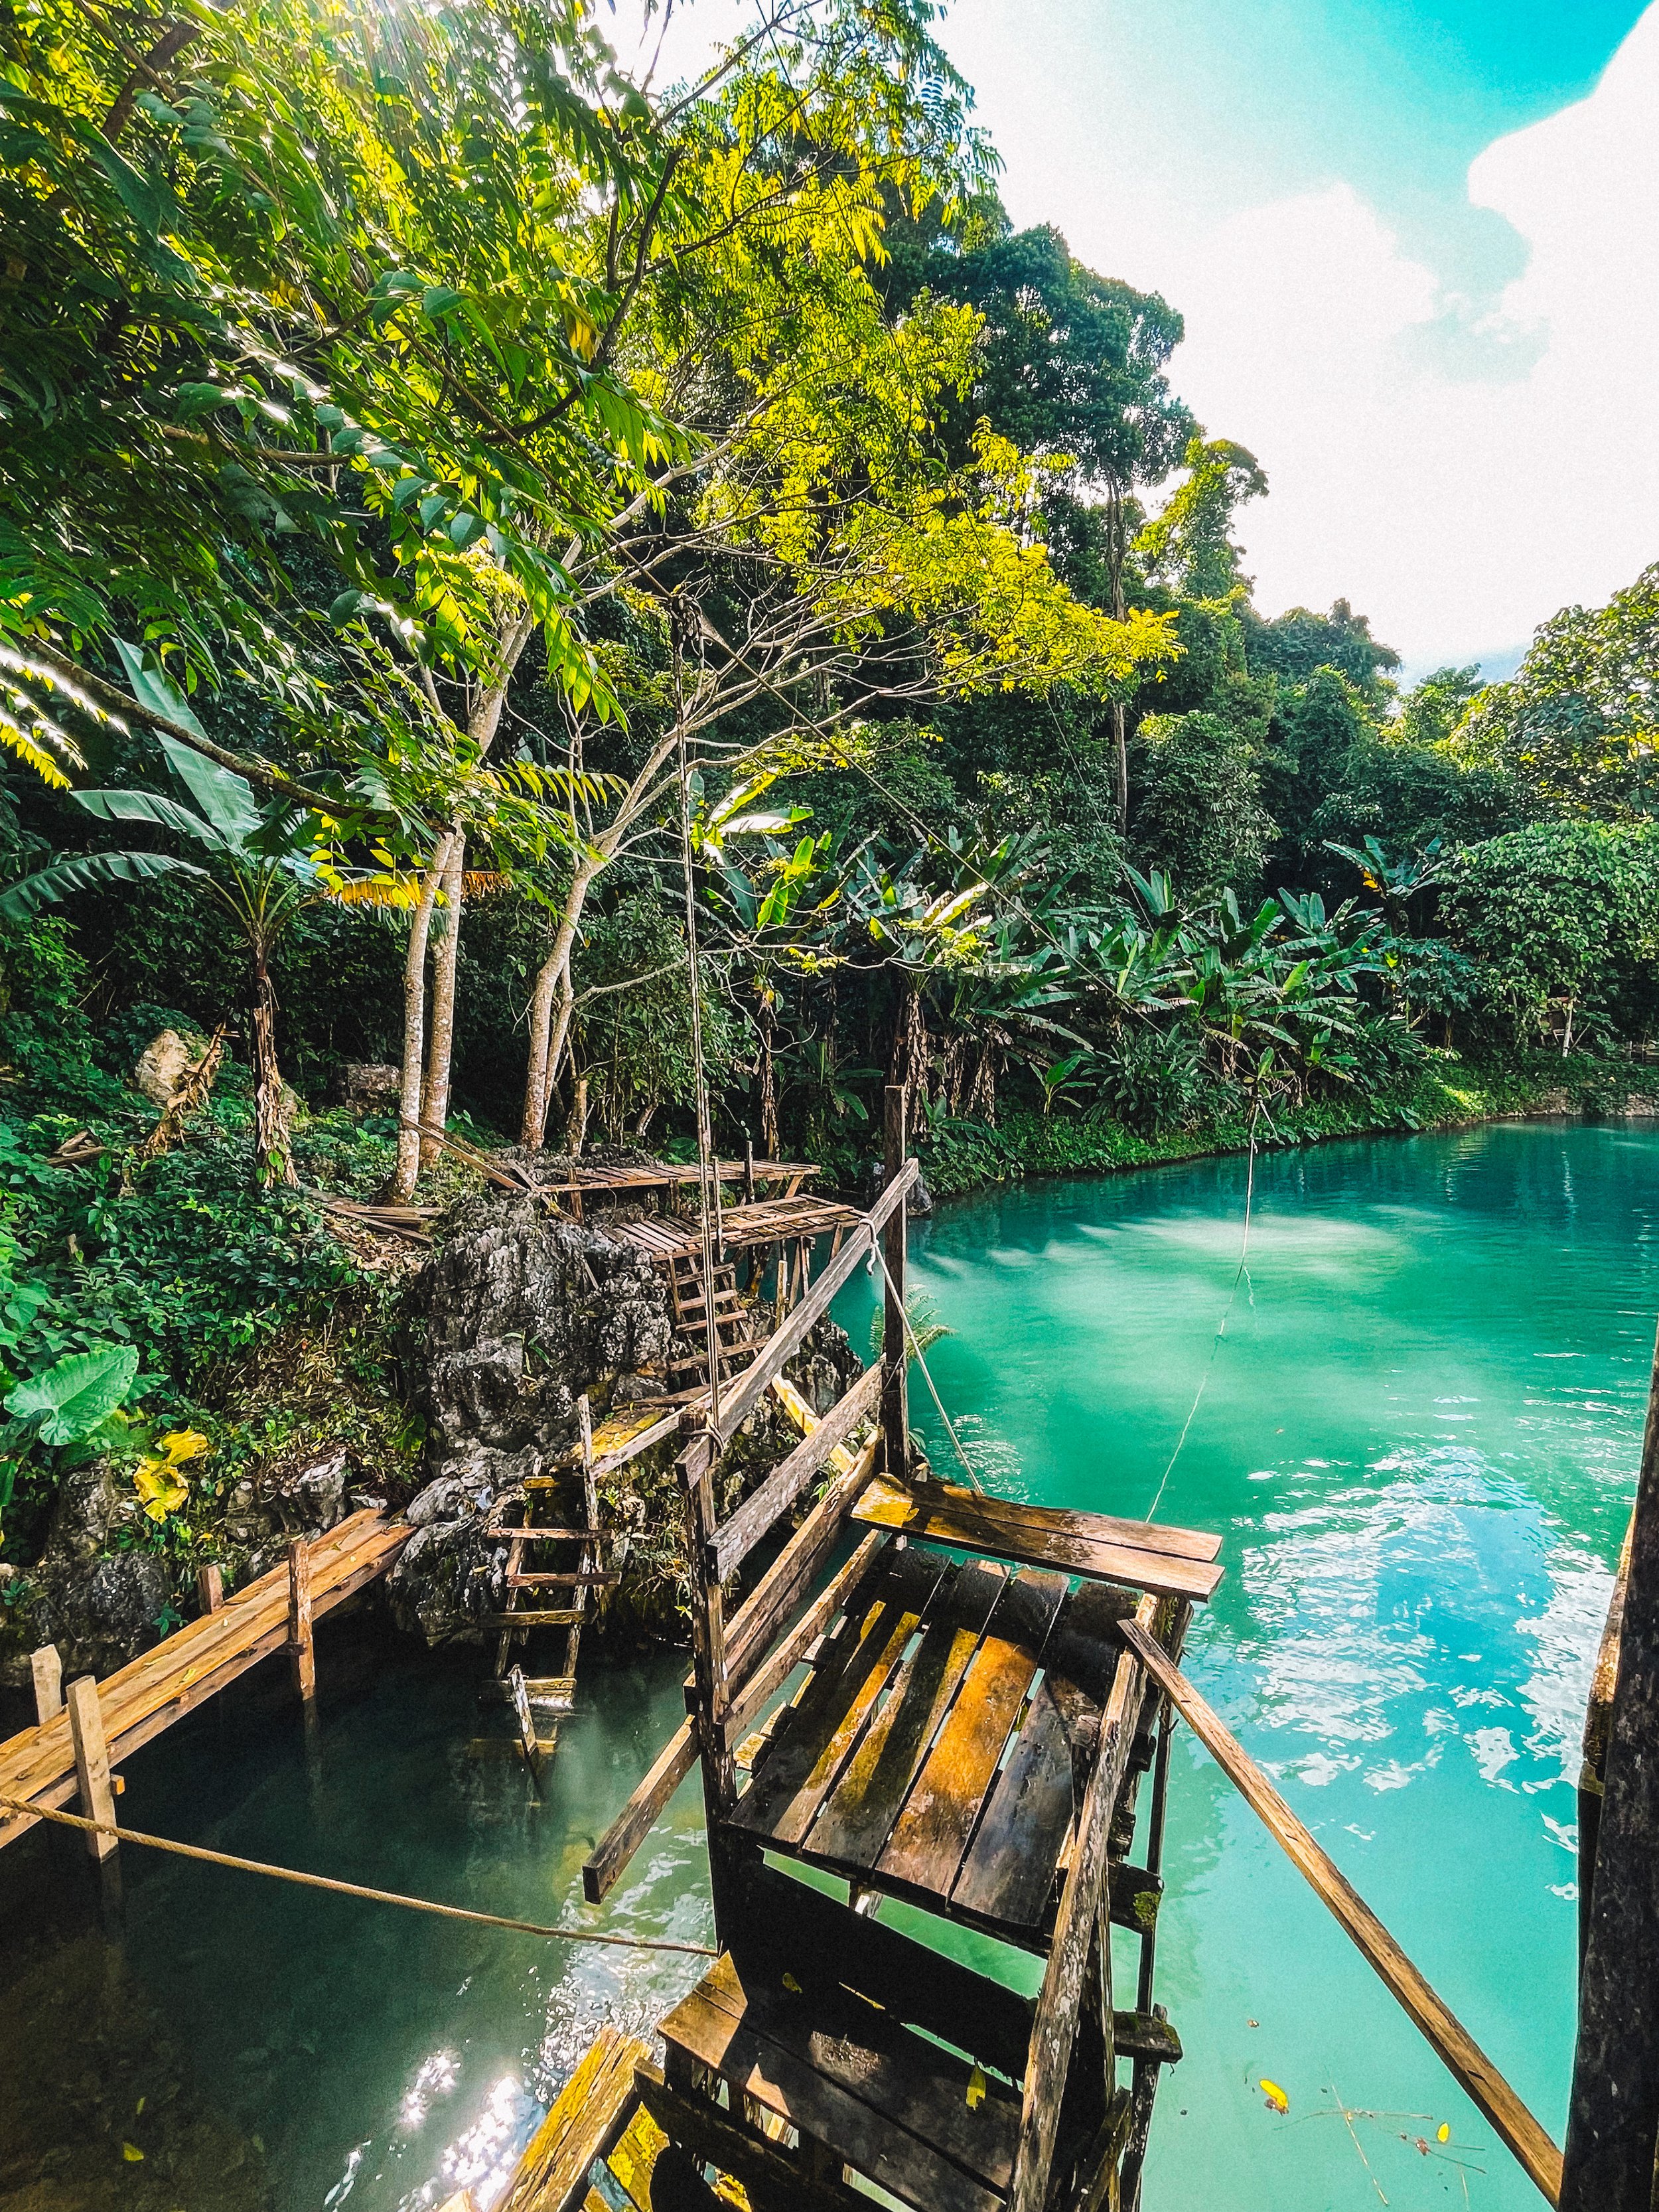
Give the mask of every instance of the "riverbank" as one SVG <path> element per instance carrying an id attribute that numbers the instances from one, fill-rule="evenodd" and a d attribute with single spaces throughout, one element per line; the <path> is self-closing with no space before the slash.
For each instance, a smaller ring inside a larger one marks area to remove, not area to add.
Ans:
<path id="1" fill-rule="evenodd" d="M 1257 1121 L 1257 1147 L 1293 1147 L 1361 1135 L 1455 1128 L 1493 1120 L 1555 1113 L 1600 1117 L 1631 1113 L 1659 1115 L 1659 1066 L 1583 1054 L 1538 1053 L 1481 1066 L 1449 1052 L 1432 1051 L 1420 1071 L 1395 1086 L 1371 1093 L 1353 1092 L 1292 1105 L 1278 1104 Z M 1042 1176 L 1096 1175 L 1245 1151 L 1250 1142 L 1249 1109 L 1242 1104 L 1239 1112 L 1201 1118 L 1179 1127 L 1146 1133 L 1108 1115 L 1016 1109 L 996 1124 L 947 1117 L 933 1120 L 918 1139 L 928 1186 L 934 1197 L 961 1196 L 987 1186 Z"/>

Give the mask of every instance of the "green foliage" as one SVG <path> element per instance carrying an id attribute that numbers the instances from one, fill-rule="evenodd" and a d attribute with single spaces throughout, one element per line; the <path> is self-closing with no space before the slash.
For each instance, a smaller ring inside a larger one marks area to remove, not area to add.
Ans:
<path id="1" fill-rule="evenodd" d="M 1202 602 L 1224 601 L 1246 585 L 1240 566 L 1243 548 L 1231 539 L 1240 507 L 1267 492 L 1267 478 L 1255 457 L 1241 446 L 1226 440 L 1207 441 L 1195 433 L 1182 457 L 1188 477 L 1136 539 L 1134 550 L 1150 580 L 1164 582 L 1187 598 Z"/>
<path id="2" fill-rule="evenodd" d="M 1231 885 L 1246 897 L 1260 887 L 1265 863 L 1276 836 L 1276 826 L 1263 804 L 1255 750 L 1236 726 L 1213 713 L 1194 712 L 1177 716 L 1147 715 L 1139 725 L 1135 755 L 1138 794 L 1131 838 L 1140 866 L 1164 870 L 1195 897 L 1212 895 Z"/>
<path id="3" fill-rule="evenodd" d="M 126 1346 L 70 1355 L 15 1387 L 3 1402 L 15 1423 L 33 1424 L 42 1443 L 53 1446 L 79 1443 L 100 1430 L 127 1396 L 137 1375 L 138 1354 L 136 1347 Z"/>

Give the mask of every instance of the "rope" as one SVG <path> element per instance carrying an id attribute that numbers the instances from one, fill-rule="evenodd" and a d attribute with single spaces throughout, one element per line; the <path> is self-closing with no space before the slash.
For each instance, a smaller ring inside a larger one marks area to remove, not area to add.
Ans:
<path id="1" fill-rule="evenodd" d="M 951 1441 L 965 1471 L 971 1488 L 980 1496 L 986 1495 L 983 1486 L 967 1455 L 943 1404 L 890 1270 L 879 1241 L 872 1237 L 872 1250 L 878 1261 L 901 1318 L 903 1330 Z"/>
<path id="2" fill-rule="evenodd" d="M 1153 1520 L 1171 1474 L 1183 1448 L 1212 1372 L 1241 1281 L 1246 1278 L 1249 1243 L 1252 1216 L 1254 1178 L 1256 1157 L 1255 1130 L 1260 1107 L 1259 1095 L 1254 1103 L 1249 1133 L 1249 1158 L 1243 1238 L 1239 1260 L 1227 1304 L 1213 1338 L 1210 1356 L 1189 1410 L 1145 1519 Z"/>
<path id="3" fill-rule="evenodd" d="M 682 858 L 690 985 L 690 1008 L 699 1164 L 700 1224 L 705 1309 L 705 1340 L 709 1384 L 709 1425 L 717 1431 L 720 1419 L 720 1347 L 714 1279 L 714 1245 L 711 1221 L 710 1188 L 713 1177 L 708 1097 L 702 1036 L 690 815 L 689 771 L 683 716 L 678 725 L 678 775 L 680 790 Z M 718 1185 L 714 1186 L 714 1209 L 719 1210 Z"/>
<path id="4" fill-rule="evenodd" d="M 197 1861 L 352 1898 L 550 1939 L 643 1951 L 660 1951 L 710 1958 L 719 1956 L 713 1948 L 668 1939 L 646 1939 L 613 1933 L 550 1926 L 444 1904 L 307 1873 L 119 1827 L 27 1802 L 0 1796 L 0 1810 L 28 1816 Z"/>

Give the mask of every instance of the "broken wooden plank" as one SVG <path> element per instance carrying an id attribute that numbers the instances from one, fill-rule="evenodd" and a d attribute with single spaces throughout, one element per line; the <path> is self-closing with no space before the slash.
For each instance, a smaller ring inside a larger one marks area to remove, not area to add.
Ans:
<path id="1" fill-rule="evenodd" d="M 879 1368 L 866 1370 L 830 1412 L 819 1419 L 797 1447 L 782 1460 L 716 1530 L 703 1568 L 717 1581 L 725 1582 L 781 1516 L 793 1506 L 824 1466 L 834 1449 L 845 1442 L 860 1423 L 874 1414 L 883 1385 Z"/>
<path id="2" fill-rule="evenodd" d="M 588 2169 L 624 2124 L 633 2105 L 635 2067 L 649 2059 L 648 2046 L 606 2024 L 602 2028 L 531 2139 L 496 2212 L 564 2212 L 579 2186 L 585 2187 Z"/>
<path id="3" fill-rule="evenodd" d="M 670 1738 L 614 1821 L 584 1863 L 582 1872 L 584 1894 L 588 1903 L 602 1902 L 677 1790 L 696 1763 L 699 1751 L 695 1724 L 689 1718 Z"/>

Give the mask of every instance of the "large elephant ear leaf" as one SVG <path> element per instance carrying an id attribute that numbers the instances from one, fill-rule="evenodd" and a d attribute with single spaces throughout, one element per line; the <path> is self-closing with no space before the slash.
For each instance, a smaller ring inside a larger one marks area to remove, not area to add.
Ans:
<path id="1" fill-rule="evenodd" d="M 157 731 L 156 737 L 173 771 L 204 815 L 227 842 L 241 847 L 258 830 L 260 817 L 251 787 L 243 777 L 219 765 L 179 739 Z M 136 698 L 146 707 L 205 741 L 206 734 L 183 694 L 163 672 L 145 666 L 139 649 L 121 640 L 114 641 Z"/>
<path id="2" fill-rule="evenodd" d="M 208 872 L 196 863 L 165 854 L 136 852 L 80 855 L 60 860 L 0 891 L 0 921 L 24 921 L 73 891 L 106 886 L 116 882 L 137 883 L 167 874 L 182 874 L 204 878 Z"/>
<path id="3" fill-rule="evenodd" d="M 76 804 L 103 821 L 139 822 L 172 831 L 213 848 L 221 848 L 228 842 L 212 823 L 162 794 L 138 789 L 76 791 L 72 795 Z"/>
<path id="4" fill-rule="evenodd" d="M 74 1444 L 93 1433 L 122 1403 L 137 1377 L 138 1351 L 131 1346 L 108 1346 L 65 1358 L 15 1388 L 4 1401 L 6 1411 L 17 1419 L 39 1419 L 41 1440 L 50 1445 Z"/>

